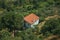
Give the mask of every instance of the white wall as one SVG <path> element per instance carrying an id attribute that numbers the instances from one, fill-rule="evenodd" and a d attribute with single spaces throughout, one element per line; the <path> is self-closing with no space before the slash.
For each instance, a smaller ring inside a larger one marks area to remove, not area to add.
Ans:
<path id="1" fill-rule="evenodd" d="M 39 18 L 37 21 L 32 24 L 33 25 L 37 25 L 39 22 Z"/>
<path id="2" fill-rule="evenodd" d="M 36 28 L 35 27 L 34 25 L 37 25 L 39 22 L 39 18 L 37 21 L 32 24 L 30 24 L 26 22 L 25 21 L 25 26 L 28 27 Z"/>
<path id="3" fill-rule="evenodd" d="M 30 26 L 34 28 L 34 25 L 37 25 L 39 23 L 39 19 Z"/>

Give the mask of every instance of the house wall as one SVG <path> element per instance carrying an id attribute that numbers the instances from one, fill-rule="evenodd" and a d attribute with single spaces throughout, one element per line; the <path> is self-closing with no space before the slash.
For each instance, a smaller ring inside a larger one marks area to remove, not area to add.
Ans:
<path id="1" fill-rule="evenodd" d="M 31 27 L 33 27 L 33 29 L 35 24 L 36 26 L 39 22 L 39 18 L 37 21 L 32 24 L 31 23 Z"/>
<path id="2" fill-rule="evenodd" d="M 31 27 L 31 24 L 30 24 L 26 22 L 25 23 L 25 27 L 27 28 Z"/>
<path id="3" fill-rule="evenodd" d="M 39 18 L 37 21 L 32 24 L 30 24 L 26 22 L 24 22 L 26 28 L 32 27 L 32 28 L 36 27 L 33 25 L 37 25 L 39 22 Z"/>

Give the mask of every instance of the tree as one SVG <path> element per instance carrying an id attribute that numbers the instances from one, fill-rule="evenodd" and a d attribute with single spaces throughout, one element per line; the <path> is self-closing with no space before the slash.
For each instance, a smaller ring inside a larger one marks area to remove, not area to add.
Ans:
<path id="1" fill-rule="evenodd" d="M 3 15 L 1 19 L 1 24 L 2 26 L 0 27 L 4 28 L 8 28 L 8 31 L 15 33 L 15 30 L 21 30 L 21 29 L 24 25 L 23 24 L 24 20 L 23 22 L 23 14 L 22 16 L 19 12 L 18 14 L 11 11 L 12 12 L 7 12 L 4 14 Z"/>
<path id="2" fill-rule="evenodd" d="M 55 19 L 51 19 L 47 21 L 46 21 L 45 25 L 42 27 L 41 34 L 42 32 L 45 36 L 47 31 L 48 33 L 46 34 L 50 33 L 54 35 L 59 35 L 60 31 L 59 33 L 60 29 L 60 20 L 59 22 L 60 18 L 55 18 L 57 19 L 53 18 Z"/>
<path id="3" fill-rule="evenodd" d="M 42 37 L 37 37 L 39 36 L 34 33 L 32 28 L 30 28 L 23 31 L 20 31 L 16 32 L 15 37 L 18 36 L 16 37 L 21 37 L 22 39 L 23 40 L 43 40 Z"/>

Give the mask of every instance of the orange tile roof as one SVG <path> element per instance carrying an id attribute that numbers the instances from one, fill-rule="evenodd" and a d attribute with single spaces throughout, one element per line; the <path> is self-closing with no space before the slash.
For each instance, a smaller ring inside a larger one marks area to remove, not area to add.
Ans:
<path id="1" fill-rule="evenodd" d="M 32 24 L 37 20 L 40 18 L 36 15 L 32 13 L 33 14 L 27 15 L 29 16 L 24 17 L 24 20 L 29 23 Z"/>

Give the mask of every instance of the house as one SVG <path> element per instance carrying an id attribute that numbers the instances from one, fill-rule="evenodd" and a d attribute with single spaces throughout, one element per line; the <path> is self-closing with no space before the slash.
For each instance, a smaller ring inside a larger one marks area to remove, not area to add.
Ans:
<path id="1" fill-rule="evenodd" d="M 30 27 L 35 28 L 33 27 L 39 23 L 39 17 L 36 15 L 32 13 L 33 14 L 30 14 L 24 17 L 24 23 L 25 27 L 29 28 Z"/>

